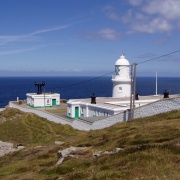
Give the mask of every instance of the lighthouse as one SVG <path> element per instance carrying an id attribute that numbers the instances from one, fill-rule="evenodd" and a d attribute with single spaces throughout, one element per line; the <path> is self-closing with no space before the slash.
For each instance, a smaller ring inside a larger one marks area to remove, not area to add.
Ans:
<path id="1" fill-rule="evenodd" d="M 115 75 L 113 75 L 112 80 L 113 84 L 112 97 L 116 98 L 121 97 L 130 97 L 131 84 L 130 67 L 129 61 L 126 59 L 124 55 L 121 55 L 119 59 L 115 62 Z"/>

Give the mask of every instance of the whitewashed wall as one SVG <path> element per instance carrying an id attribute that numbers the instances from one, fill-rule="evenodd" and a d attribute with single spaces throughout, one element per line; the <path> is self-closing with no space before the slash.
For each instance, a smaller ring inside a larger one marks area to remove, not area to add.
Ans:
<path id="1" fill-rule="evenodd" d="M 137 118 L 150 116 L 161 113 L 167 112 L 172 110 L 176 110 L 180 109 L 180 97 L 176 98 L 166 99 L 164 99 L 160 101 L 143 106 L 136 109 L 135 110 L 135 116 L 133 117 Z"/>
<path id="2" fill-rule="evenodd" d="M 123 112 L 116 115 L 110 116 L 104 119 L 99 120 L 95 122 L 92 124 L 88 124 L 84 122 L 78 120 L 72 120 L 72 121 L 62 118 L 58 116 L 53 115 L 49 113 L 41 111 L 36 109 L 30 108 L 24 108 L 14 104 L 15 103 L 9 102 L 9 106 L 15 108 L 20 109 L 21 111 L 34 113 L 44 118 L 47 118 L 48 120 L 56 122 L 56 123 L 67 124 L 71 125 L 73 128 L 81 130 L 90 131 L 88 130 L 102 129 L 113 125 L 119 122 L 127 121 L 128 119 L 129 114 L 128 111 Z M 144 117 L 145 117 L 161 113 L 166 112 L 173 110 L 179 110 L 180 108 L 180 97 L 178 97 L 176 98 L 166 99 L 149 104 L 135 109 L 135 118 Z"/>
<path id="3" fill-rule="evenodd" d="M 179 110 L 180 108 L 180 97 L 177 98 L 165 99 L 164 99 L 160 101 L 155 102 L 147 105 L 136 108 L 134 114 L 134 118 L 148 117 L 149 116 L 155 115 L 157 114 L 166 112 L 174 110 Z M 111 116 L 105 119 L 100 120 L 95 122 L 93 125 L 92 129 L 101 129 L 110 126 L 119 122 L 127 121 L 129 118 L 128 119 L 129 114 L 128 111 L 125 111 L 125 112 L 117 114 L 118 115 Z"/>

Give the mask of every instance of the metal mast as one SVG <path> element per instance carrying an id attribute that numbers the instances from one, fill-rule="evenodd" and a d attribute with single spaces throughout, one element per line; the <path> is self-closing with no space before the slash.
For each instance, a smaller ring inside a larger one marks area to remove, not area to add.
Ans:
<path id="1" fill-rule="evenodd" d="M 136 89 L 136 67 L 137 63 L 136 65 L 135 63 L 131 65 L 131 88 L 130 103 L 130 120 L 134 119 L 134 113 L 135 103 Z"/>

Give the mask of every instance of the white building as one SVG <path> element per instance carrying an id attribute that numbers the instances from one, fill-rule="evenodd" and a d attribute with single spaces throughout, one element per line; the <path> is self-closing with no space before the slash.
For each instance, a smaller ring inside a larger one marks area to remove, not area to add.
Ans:
<path id="1" fill-rule="evenodd" d="M 60 105 L 60 94 L 56 93 L 48 93 L 42 94 L 32 93 L 28 93 L 26 94 L 27 98 L 27 105 L 28 105 L 35 108 L 43 107 L 47 107 L 58 106 Z"/>
<path id="2" fill-rule="evenodd" d="M 130 65 L 127 59 L 126 60 L 124 55 L 123 55 L 116 61 L 115 66 L 115 75 L 113 75 L 112 80 L 113 84 L 112 97 L 116 97 L 114 98 L 121 97 L 130 97 L 131 85 L 130 67 Z"/>
<path id="3" fill-rule="evenodd" d="M 117 114 L 121 112 L 128 111 L 126 110 L 130 109 L 130 99 L 126 97 L 121 98 L 103 97 L 100 97 L 96 98 L 96 104 L 91 104 L 91 100 L 90 98 L 86 99 L 70 99 L 67 103 L 67 115 L 68 117 L 73 119 L 75 118 L 92 117 L 96 118 L 104 116 L 109 116 Z M 159 100 L 164 98 L 161 96 L 139 96 L 139 100 L 136 100 L 135 103 L 135 107 L 137 107 L 145 105 Z"/>
<path id="4" fill-rule="evenodd" d="M 91 98 L 87 99 L 70 99 L 67 103 L 67 116 L 70 118 L 76 118 L 93 117 L 98 119 L 98 117 L 115 115 L 115 114 L 128 111 L 129 108 L 130 110 L 131 79 L 130 74 L 130 65 L 128 61 L 123 54 L 116 62 L 115 65 L 115 74 L 112 78 L 113 86 L 112 93 L 112 97 L 100 97 L 96 98 L 96 102 L 92 104 L 92 100 Z M 135 100 L 135 107 L 137 107 L 145 105 L 159 100 L 163 98 L 162 96 L 139 96 L 139 100 Z"/>

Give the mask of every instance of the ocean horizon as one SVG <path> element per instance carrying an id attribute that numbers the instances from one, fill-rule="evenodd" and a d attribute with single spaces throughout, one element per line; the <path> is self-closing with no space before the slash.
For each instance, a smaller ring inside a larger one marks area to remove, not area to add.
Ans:
<path id="1" fill-rule="evenodd" d="M 17 97 L 21 100 L 26 100 L 26 93 L 37 93 L 37 87 L 33 84 L 36 82 L 40 83 L 45 81 L 45 86 L 41 88 L 43 92 L 50 92 L 59 93 L 62 99 L 73 99 L 88 98 L 94 93 L 98 97 L 112 97 L 112 82 L 111 80 L 112 76 L 106 76 L 102 77 L 92 76 L 36 76 L 12 77 L 0 77 L 0 108 L 4 107 L 8 105 L 9 101 L 16 101 Z M 157 84 L 158 84 L 157 89 L 157 94 L 162 94 L 166 90 L 171 94 L 180 94 L 180 77 L 158 77 Z M 156 77 L 137 77 L 136 82 L 137 83 L 136 87 L 136 91 L 140 96 L 151 95 L 156 95 Z"/>

